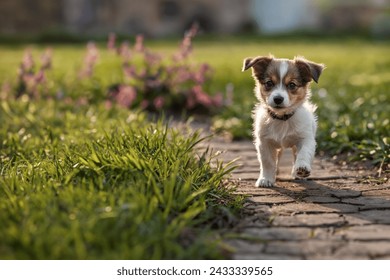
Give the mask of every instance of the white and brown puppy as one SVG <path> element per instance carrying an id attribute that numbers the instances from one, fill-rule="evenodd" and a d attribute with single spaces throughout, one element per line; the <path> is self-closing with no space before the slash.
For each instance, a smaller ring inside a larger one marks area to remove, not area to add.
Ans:
<path id="1" fill-rule="evenodd" d="M 294 164 L 292 172 L 292 176 L 296 178 L 304 178 L 309 176 L 311 172 L 311 165 L 314 157 L 316 144 L 315 137 L 317 126 L 317 119 L 314 113 L 316 106 L 310 103 L 310 83 L 313 79 L 316 83 L 324 68 L 324 64 L 318 64 L 307 60 L 302 57 L 296 57 L 292 60 L 286 59 L 277 59 L 270 55 L 244 59 L 243 71 L 251 68 L 256 85 L 255 92 L 259 101 L 254 110 L 254 132 L 255 144 L 260 164 L 260 175 L 256 183 L 258 187 L 269 187 L 275 183 L 277 168 L 277 163 L 283 148 L 292 148 L 294 156 Z"/>

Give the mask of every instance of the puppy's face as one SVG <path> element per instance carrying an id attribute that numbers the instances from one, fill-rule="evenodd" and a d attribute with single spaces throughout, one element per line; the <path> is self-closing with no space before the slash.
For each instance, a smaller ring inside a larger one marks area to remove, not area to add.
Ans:
<path id="1" fill-rule="evenodd" d="M 283 59 L 278 59 L 271 56 L 267 57 L 246 58 L 244 61 L 243 71 L 252 67 L 253 72 L 253 76 L 257 84 L 258 90 L 257 95 L 258 99 L 274 112 L 281 113 L 292 111 L 304 102 L 309 90 L 309 85 L 312 80 L 318 82 L 319 77 L 324 67 L 324 65 L 308 61 L 301 57 L 297 57 L 293 60 Z"/>

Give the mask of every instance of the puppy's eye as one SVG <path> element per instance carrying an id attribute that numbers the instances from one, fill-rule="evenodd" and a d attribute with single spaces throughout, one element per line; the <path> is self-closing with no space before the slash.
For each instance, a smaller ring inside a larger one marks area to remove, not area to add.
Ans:
<path id="1" fill-rule="evenodd" d="M 270 90 L 274 85 L 274 84 L 270 79 L 268 82 L 267 80 L 264 84 L 264 85 L 266 89 L 266 90 Z"/>
<path id="2" fill-rule="evenodd" d="M 295 83 L 291 82 L 289 84 L 288 82 L 287 88 L 288 90 L 292 90 L 292 91 L 296 89 L 297 87 L 297 85 Z"/>

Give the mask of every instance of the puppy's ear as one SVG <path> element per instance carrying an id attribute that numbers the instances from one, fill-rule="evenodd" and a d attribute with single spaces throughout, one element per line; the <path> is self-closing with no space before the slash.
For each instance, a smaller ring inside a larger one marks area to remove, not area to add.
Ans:
<path id="1" fill-rule="evenodd" d="M 270 55 L 271 56 L 265 57 L 266 56 L 251 58 L 246 58 L 244 59 L 243 64 L 242 71 L 245 71 L 250 68 L 256 66 L 256 68 L 263 68 L 265 69 L 269 64 L 272 60 L 274 58 Z"/>
<path id="2" fill-rule="evenodd" d="M 317 83 L 322 72 L 325 68 L 325 64 L 320 64 L 306 60 L 304 57 L 295 57 L 295 59 L 294 60 L 305 83 L 309 82 L 313 80 Z"/>

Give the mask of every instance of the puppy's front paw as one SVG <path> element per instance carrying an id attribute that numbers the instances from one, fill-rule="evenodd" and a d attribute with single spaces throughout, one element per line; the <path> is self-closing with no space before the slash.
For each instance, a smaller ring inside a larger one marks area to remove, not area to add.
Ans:
<path id="1" fill-rule="evenodd" d="M 258 187 L 272 187 L 274 184 L 274 182 L 265 178 L 258 178 L 258 180 L 256 182 L 255 186 Z"/>
<path id="2" fill-rule="evenodd" d="M 299 178 L 306 178 L 310 176 L 311 172 L 311 171 L 309 167 L 297 167 L 294 171 L 294 177 Z"/>

